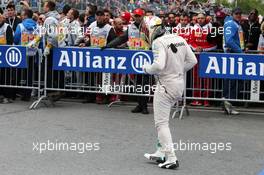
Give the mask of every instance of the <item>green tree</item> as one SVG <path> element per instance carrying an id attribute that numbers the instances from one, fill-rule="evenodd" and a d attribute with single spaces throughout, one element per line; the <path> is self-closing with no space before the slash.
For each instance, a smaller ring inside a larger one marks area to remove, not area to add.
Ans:
<path id="1" fill-rule="evenodd" d="M 264 4 L 263 0 L 237 0 L 237 4 L 238 6 L 242 8 L 242 9 L 245 13 L 249 13 L 252 9 L 257 9 L 261 15 L 264 15 Z M 236 4 L 234 1 L 233 6 L 235 6 Z"/>
<path id="2" fill-rule="evenodd" d="M 237 5 L 236 4 L 243 10 L 243 13 L 247 14 L 253 9 L 257 9 L 262 16 L 264 16 L 264 1 L 262 0 L 233 0 L 233 3 L 230 3 L 229 0 L 216 0 L 217 5 L 218 4 L 221 4 L 225 6 L 226 7 L 233 8 Z M 207 0 L 196 0 L 199 2 L 207 2 Z"/>

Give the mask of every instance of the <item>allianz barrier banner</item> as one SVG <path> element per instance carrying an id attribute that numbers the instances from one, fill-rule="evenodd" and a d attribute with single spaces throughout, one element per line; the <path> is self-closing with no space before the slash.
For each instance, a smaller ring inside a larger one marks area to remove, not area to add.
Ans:
<path id="1" fill-rule="evenodd" d="M 142 68 L 143 64 L 146 62 L 152 63 L 153 57 L 152 51 L 145 51 L 114 49 L 107 49 L 103 50 L 96 48 L 79 48 L 55 48 L 53 52 L 53 69 L 56 70 L 79 71 L 86 72 L 98 72 L 111 73 L 134 74 L 139 74 L 143 73 Z"/>
<path id="2" fill-rule="evenodd" d="M 205 53 L 201 53 L 199 60 L 199 73 L 200 77 L 207 78 L 223 78 L 232 79 L 253 80 L 264 80 L 264 55 L 248 54 L 235 54 L 229 53 L 231 54 Z"/>
<path id="3" fill-rule="evenodd" d="M 0 46 L 0 67 L 5 68 L 27 68 L 27 51 L 26 47 L 18 46 L 13 46 L 9 45 L 11 46 Z"/>

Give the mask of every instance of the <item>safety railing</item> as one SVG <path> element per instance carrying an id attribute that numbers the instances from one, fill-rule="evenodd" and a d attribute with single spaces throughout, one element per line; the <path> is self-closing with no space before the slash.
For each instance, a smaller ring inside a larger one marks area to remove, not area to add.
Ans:
<path id="1" fill-rule="evenodd" d="M 107 95 L 111 94 L 115 95 L 142 96 L 152 97 L 155 89 L 155 76 L 142 74 L 142 66 L 145 61 L 151 61 L 152 57 L 151 52 L 108 49 L 104 51 L 100 51 L 100 49 L 82 48 L 64 48 L 56 50 L 49 57 L 43 57 L 41 51 L 37 50 L 34 55 L 25 55 L 26 59 L 27 67 L 21 67 L 21 63 L 25 62 L 25 60 L 19 63 L 19 59 L 14 57 L 14 55 L 19 55 L 18 50 L 26 48 L 12 46 L 13 51 L 6 48 L 2 51 L 5 46 L 1 46 L 0 51 L 2 56 L 0 61 L 7 66 L 0 66 L 1 80 L 0 87 L 5 88 L 20 88 L 38 91 L 38 99 L 29 107 L 33 109 L 37 108 L 40 103 L 49 97 L 49 93 L 60 91 L 61 92 L 67 92 L 103 94 Z M 186 86 L 184 96 L 178 101 L 183 101 L 183 105 L 181 111 L 181 117 L 186 104 L 186 100 L 198 101 L 197 105 L 208 105 L 208 101 L 221 101 L 226 100 L 242 102 L 251 102 L 264 103 L 264 84 L 262 81 L 262 72 L 264 75 L 264 65 L 263 56 L 259 54 L 251 55 L 259 60 L 255 65 L 257 69 L 253 70 L 254 66 L 252 62 L 251 69 L 246 67 L 242 71 L 246 70 L 254 74 L 254 71 L 260 72 L 259 76 L 254 77 L 250 80 L 250 76 L 239 75 L 239 69 L 236 75 L 232 75 L 232 70 L 229 65 L 235 64 L 234 71 L 240 66 L 247 65 L 249 55 L 244 54 L 236 55 L 225 54 L 221 53 L 219 57 L 213 53 L 208 53 L 204 55 L 197 54 L 199 64 L 186 74 L 185 78 L 186 82 Z M 206 70 L 205 67 L 212 63 L 213 68 L 209 70 L 216 74 L 217 70 L 216 66 L 212 62 L 213 59 L 223 61 L 218 63 L 218 68 L 224 71 L 218 75 L 211 76 L 211 73 L 205 75 Z M 7 59 L 9 59 L 14 65 L 8 67 Z M 121 101 L 119 97 L 116 101 L 112 102 L 109 106 Z M 226 72 L 225 65 L 231 73 L 227 76 L 230 72 Z M 25 51 L 21 51 L 23 56 Z M 253 63 L 255 59 L 251 59 Z M 234 79 L 237 75 L 238 79 Z M 10 58 L 7 56 L 11 54 Z"/>
<path id="2" fill-rule="evenodd" d="M 1 95 L 5 96 L 14 97 L 16 92 L 11 89 L 23 89 L 23 95 L 31 95 L 32 91 L 34 92 L 38 99 L 42 90 L 41 87 L 41 82 L 43 85 L 43 81 L 41 81 L 41 65 L 42 51 L 39 49 L 32 49 L 34 48 L 29 49 L 24 47 L 8 46 L 0 46 L 0 53 L 1 57 L 0 62 L 0 81 Z"/>

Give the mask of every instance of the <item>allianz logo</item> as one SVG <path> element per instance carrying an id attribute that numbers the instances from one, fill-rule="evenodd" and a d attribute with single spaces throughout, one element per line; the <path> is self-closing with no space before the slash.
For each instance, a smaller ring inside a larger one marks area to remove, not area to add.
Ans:
<path id="1" fill-rule="evenodd" d="M 125 56 L 120 56 L 106 55 L 102 56 L 98 55 L 92 55 L 90 51 L 71 51 L 61 50 L 60 52 L 60 56 L 58 64 L 58 67 L 77 68 L 82 68 L 103 69 L 110 69 L 115 70 L 113 69 L 124 70 L 129 69 L 131 66 L 133 70 L 139 73 L 143 73 L 142 68 L 145 62 L 151 62 L 151 58 L 150 57 L 147 53 L 143 52 L 137 52 L 133 54 L 131 58 L 129 58 Z"/>
<path id="2" fill-rule="evenodd" d="M 247 61 L 247 60 L 240 57 L 236 59 L 233 57 L 221 57 L 220 59 L 214 56 L 209 56 L 209 59 L 208 64 L 207 64 L 205 73 L 208 74 L 214 73 L 215 74 L 221 74 L 225 75 L 225 74 L 229 75 L 254 76 L 264 76 L 264 62 L 262 59 L 263 62 L 257 62 L 259 63 L 253 62 Z"/>
<path id="3" fill-rule="evenodd" d="M 20 50 L 18 48 L 14 47 L 10 47 L 5 53 L 5 61 L 8 65 L 12 67 L 16 67 L 19 66 L 22 60 L 22 54 Z M 3 59 L 3 54 L 4 53 L 0 52 L 0 58 Z M 3 60 L 0 60 L 0 64 L 4 63 L 3 62 Z"/>

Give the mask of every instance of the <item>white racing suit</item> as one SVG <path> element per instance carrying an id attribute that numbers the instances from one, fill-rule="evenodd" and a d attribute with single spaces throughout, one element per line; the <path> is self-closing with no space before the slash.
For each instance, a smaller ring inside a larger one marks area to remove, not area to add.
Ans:
<path id="1" fill-rule="evenodd" d="M 158 139 L 161 145 L 161 149 L 167 157 L 173 157 L 177 159 L 175 155 L 173 145 L 172 138 L 169 127 L 169 120 L 170 112 L 171 108 L 179 98 L 182 98 L 183 93 L 185 85 L 184 76 L 185 72 L 191 69 L 197 62 L 196 57 L 187 43 L 182 37 L 172 34 L 168 34 L 160 37 L 153 41 L 152 47 L 154 58 L 153 64 L 145 64 L 143 67 L 144 73 L 156 75 L 157 84 L 157 88 L 154 93 L 154 119 L 158 134 Z M 171 46 L 173 44 L 177 51 L 174 53 Z"/>

